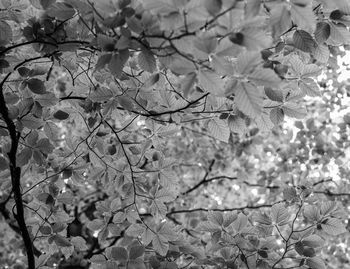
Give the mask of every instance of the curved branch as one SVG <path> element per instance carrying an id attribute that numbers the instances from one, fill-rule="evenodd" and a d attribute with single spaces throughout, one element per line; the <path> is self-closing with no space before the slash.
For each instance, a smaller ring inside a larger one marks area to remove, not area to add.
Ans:
<path id="1" fill-rule="evenodd" d="M 19 227 L 20 233 L 21 233 L 26 250 L 29 269 L 35 269 L 35 259 L 34 255 L 33 246 L 26 224 L 24 216 L 24 210 L 21 189 L 21 168 L 17 166 L 16 161 L 16 157 L 20 132 L 18 132 L 15 125 L 13 121 L 10 117 L 8 107 L 7 107 L 3 92 L 3 87 L 6 80 L 9 76 L 8 74 L 2 81 L 0 85 L 0 113 L 3 119 L 7 126 L 11 140 L 11 146 L 10 151 L 6 154 L 8 154 L 12 186 L 13 193 L 17 211 L 15 215 L 14 215 Z"/>

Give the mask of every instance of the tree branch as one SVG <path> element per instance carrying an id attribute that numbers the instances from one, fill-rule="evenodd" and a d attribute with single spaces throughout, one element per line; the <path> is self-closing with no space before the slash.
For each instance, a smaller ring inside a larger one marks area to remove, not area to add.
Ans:
<path id="1" fill-rule="evenodd" d="M 12 184 L 12 189 L 14 196 L 17 212 L 14 216 L 17 221 L 22 238 L 26 249 L 28 264 L 28 269 L 35 269 L 35 259 L 34 255 L 33 246 L 29 233 L 27 229 L 25 220 L 24 215 L 24 210 L 21 189 L 21 168 L 16 166 L 16 156 L 18 147 L 18 143 L 20 135 L 20 133 L 16 131 L 16 127 L 12 119 L 10 118 L 8 108 L 6 104 L 3 92 L 4 82 L 5 84 L 6 79 L 3 79 L 0 85 L 0 113 L 3 119 L 7 126 L 9 133 L 11 141 L 11 146 L 10 150 L 7 154 L 10 162 L 9 164 Z"/>

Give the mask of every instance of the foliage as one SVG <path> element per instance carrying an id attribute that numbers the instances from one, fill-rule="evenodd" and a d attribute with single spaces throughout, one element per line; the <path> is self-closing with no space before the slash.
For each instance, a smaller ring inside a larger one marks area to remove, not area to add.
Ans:
<path id="1" fill-rule="evenodd" d="M 345 268 L 349 263 L 349 239 L 346 223 L 349 196 L 348 141 L 350 114 L 346 109 L 349 88 L 346 82 L 337 81 L 338 58 L 350 42 L 350 6 L 348 1 L 302 0 L 280 1 L 240 0 L 89 0 L 2 0 L 0 4 L 0 176 L 1 239 L 9 244 L 0 243 L 0 261 L 5 267 L 22 268 L 197 268 Z"/>

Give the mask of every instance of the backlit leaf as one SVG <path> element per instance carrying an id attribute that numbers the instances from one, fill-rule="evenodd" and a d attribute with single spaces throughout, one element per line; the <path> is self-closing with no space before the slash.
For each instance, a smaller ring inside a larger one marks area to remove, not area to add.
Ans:
<path id="1" fill-rule="evenodd" d="M 9 43 L 11 41 L 12 37 L 12 31 L 11 27 L 6 21 L 2 20 L 0 20 L 0 45 L 5 45 Z"/>
<path id="2" fill-rule="evenodd" d="M 156 60 L 152 52 L 149 50 L 145 48 L 143 48 L 139 54 L 138 57 L 138 62 L 141 68 L 148 72 L 153 73 L 156 69 Z"/>
<path id="3" fill-rule="evenodd" d="M 278 86 L 281 81 L 281 80 L 273 70 L 264 68 L 265 69 L 258 69 L 256 70 L 252 73 L 248 75 L 248 79 L 253 82 L 257 85 L 265 86 L 270 87 Z"/>
<path id="4" fill-rule="evenodd" d="M 62 2 L 57 2 L 53 4 L 52 4 L 47 11 L 47 14 L 50 16 L 62 21 L 68 20 L 74 16 L 75 12 L 74 8 L 70 5 L 66 3 Z"/>
<path id="5" fill-rule="evenodd" d="M 210 71 L 200 70 L 198 74 L 198 78 L 199 84 L 204 90 L 211 93 L 215 95 L 219 95 L 219 96 L 224 94 L 224 82 L 222 78 L 214 72 Z"/>
<path id="6" fill-rule="evenodd" d="M 325 240 L 323 239 L 319 236 L 315 234 L 313 234 L 309 236 L 302 240 L 303 244 L 309 247 L 315 248 L 322 247 L 324 244 Z"/>
<path id="7" fill-rule="evenodd" d="M 326 269 L 326 267 L 322 259 L 318 257 L 311 257 L 313 258 L 309 258 L 306 260 L 306 264 L 312 269 Z"/>
<path id="8" fill-rule="evenodd" d="M 330 35 L 328 41 L 327 39 L 327 43 L 337 46 L 337 45 L 350 44 L 350 33 L 346 26 L 340 23 L 338 24 L 336 24 L 332 22 L 329 23 L 330 27 Z"/>
<path id="9" fill-rule="evenodd" d="M 324 231 L 328 234 L 334 236 L 336 236 L 346 232 L 347 231 L 345 228 L 345 227 L 341 221 L 341 220 L 334 218 L 328 218 L 327 220 L 322 222 L 321 226 L 323 231 Z"/>
<path id="10" fill-rule="evenodd" d="M 310 32 L 314 32 L 316 25 L 316 17 L 312 9 L 312 1 L 306 0 L 292 0 L 291 11 L 291 17 L 294 23 L 300 27 L 304 29 L 306 29 Z M 302 1 L 302 4 L 298 3 Z"/>
<path id="11" fill-rule="evenodd" d="M 272 221 L 281 226 L 284 225 L 285 225 L 289 222 L 290 216 L 290 214 L 286 208 L 282 203 L 278 203 L 278 204 L 273 205 L 271 209 L 271 217 Z"/>
<path id="12" fill-rule="evenodd" d="M 230 131 L 228 126 L 226 122 L 222 120 L 217 119 L 213 119 L 208 121 L 208 130 L 211 135 L 219 140 L 227 143 L 230 135 Z"/>
<path id="13" fill-rule="evenodd" d="M 276 4 L 271 11 L 270 23 L 271 23 L 274 38 L 278 38 L 290 28 L 292 24 L 291 15 L 290 11 L 287 5 L 283 4 Z"/>
<path id="14" fill-rule="evenodd" d="M 205 0 L 204 3 L 206 10 L 207 8 L 208 13 L 212 15 L 213 16 L 220 12 L 222 5 L 222 0 Z"/>
<path id="15" fill-rule="evenodd" d="M 239 83 L 235 92 L 235 102 L 239 110 L 241 111 L 245 114 L 249 116 L 254 117 L 258 115 L 262 112 L 262 107 L 261 107 L 263 99 L 262 96 L 262 89 L 259 87 L 254 86 L 250 83 Z"/>
<path id="16" fill-rule="evenodd" d="M 169 247 L 169 245 L 167 241 L 163 236 L 155 234 L 152 241 L 152 244 L 156 252 L 160 254 L 161 256 L 165 256 L 167 254 Z"/>
<path id="17" fill-rule="evenodd" d="M 293 118 L 302 119 L 307 115 L 306 109 L 300 105 L 297 104 L 292 102 L 288 102 L 283 105 L 282 108 L 285 115 Z"/>

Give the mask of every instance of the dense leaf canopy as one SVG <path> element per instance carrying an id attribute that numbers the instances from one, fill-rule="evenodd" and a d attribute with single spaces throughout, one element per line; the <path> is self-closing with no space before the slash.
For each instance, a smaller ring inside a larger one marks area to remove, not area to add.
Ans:
<path id="1" fill-rule="evenodd" d="M 0 267 L 5 268 L 126 268 L 130 269 L 217 268 L 277 269 L 281 268 L 349 268 L 350 254 L 348 225 L 350 189 L 349 168 L 350 83 L 338 78 L 342 58 L 350 42 L 350 4 L 348 0 L 85 0 L 0 0 Z"/>

